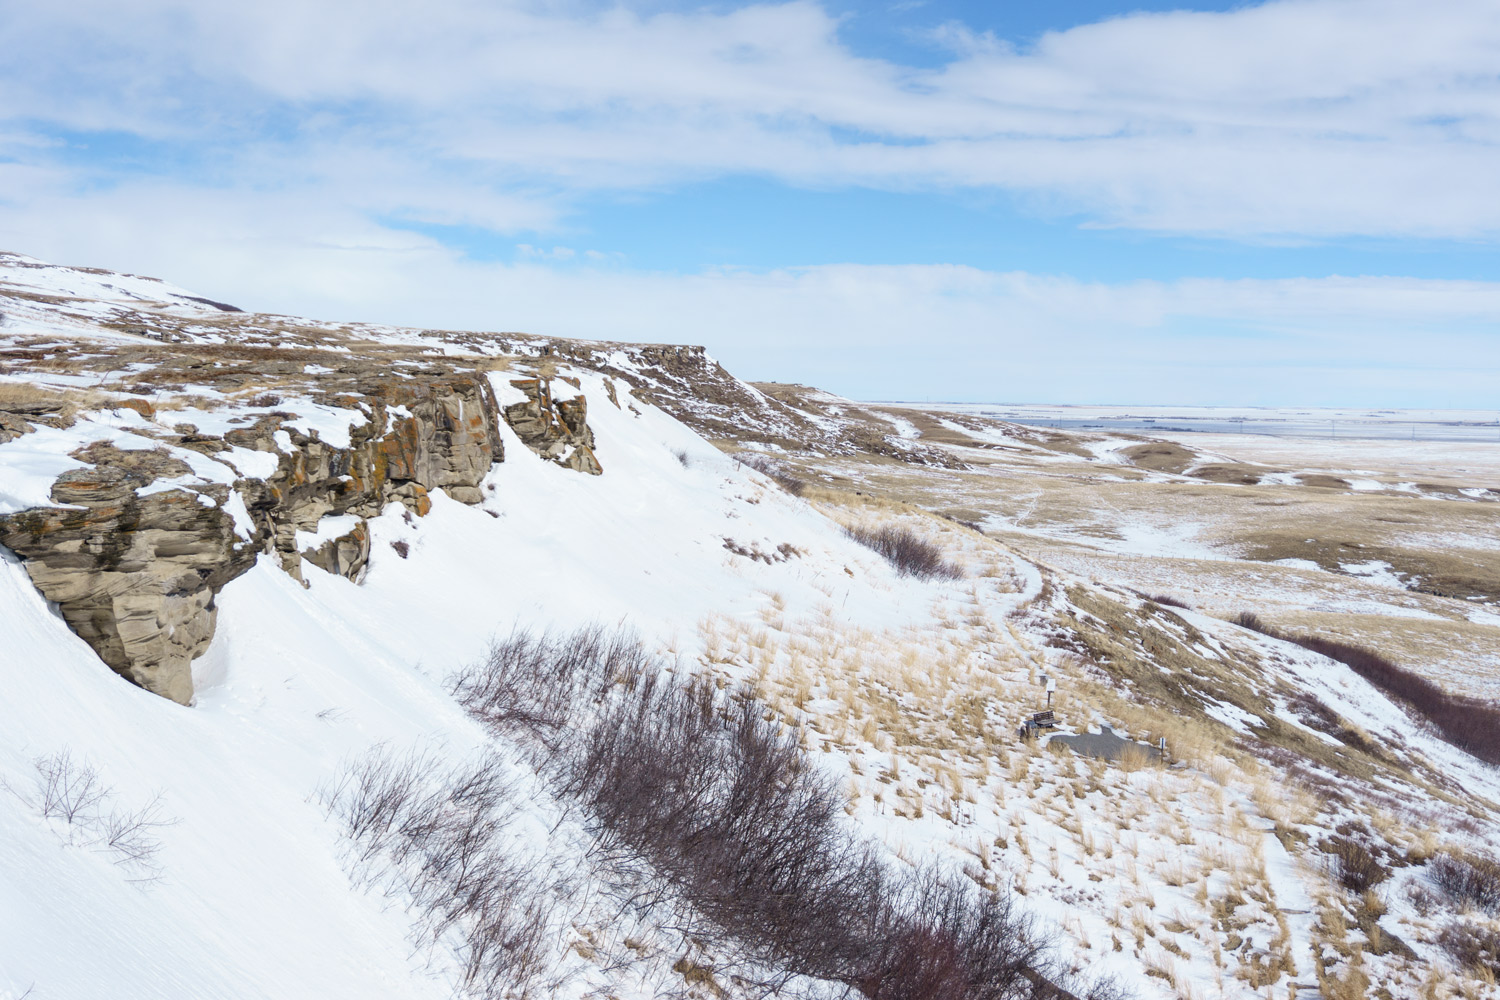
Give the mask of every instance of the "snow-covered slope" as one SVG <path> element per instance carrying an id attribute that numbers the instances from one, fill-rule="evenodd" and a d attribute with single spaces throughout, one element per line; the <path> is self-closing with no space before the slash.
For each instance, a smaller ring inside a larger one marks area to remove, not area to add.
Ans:
<path id="1" fill-rule="evenodd" d="M 595 816 L 566 793 L 526 740 L 476 722 L 453 695 L 452 677 L 518 629 L 565 631 L 592 624 L 633 631 L 675 684 L 700 676 L 731 701 L 753 691 L 756 709 L 794 733 L 809 767 L 841 789 L 839 823 L 895 872 L 943 871 L 1031 916 L 1052 957 L 1037 969 L 1081 994 L 1102 974 L 1141 998 L 1299 996 L 1384 985 L 1390 997 L 1416 996 L 1424 981 L 1487 995 L 1439 940 L 1451 923 L 1494 928 L 1495 920 L 1442 897 L 1428 875 L 1441 851 L 1495 852 L 1500 770 L 1456 749 L 1342 664 L 1222 621 L 1024 560 L 981 533 L 881 497 L 778 483 L 722 453 L 678 416 L 775 447 L 770 399 L 721 371 L 694 404 L 691 357 L 620 345 L 549 346 L 518 337 L 356 327 L 228 311 L 157 282 L 0 259 L 0 521 L 29 509 L 115 525 L 98 512 L 176 495 L 233 534 L 227 571 L 194 622 L 211 636 L 191 662 L 190 706 L 127 683 L 43 594 L 20 556 L 0 550 L 0 998 L 436 998 L 463 995 L 464 937 L 452 926 L 434 936 L 401 873 L 375 867 L 330 802 L 356 762 L 418 754 L 427 778 L 486 759 L 507 784 L 499 842 L 541 897 L 534 996 L 749 996 L 763 957 L 693 939 L 680 900 L 621 903 Z M 1041 705 L 1043 673 L 1053 678 L 1064 734 L 1109 726 L 1171 744 L 1172 764 L 1088 761 L 1015 737 L 1018 723 Z M 903 527 L 938 547 L 958 575 L 904 576 L 844 527 Z M 1369 846 L 1385 875 L 1369 897 L 1348 891 L 1330 860 L 1341 842 Z M 784 995 L 841 996 L 848 985 L 789 976 Z M 120 566 L 82 547 L 69 551 L 97 575 Z M 113 627 L 140 630 L 142 617 L 122 605 Z M 735 399 L 768 407 L 735 424 Z M 844 404 L 819 396 L 813 425 Z"/>
<path id="2" fill-rule="evenodd" d="M 435 496 L 431 513 L 408 524 L 398 503 L 375 523 L 372 568 L 361 586 L 308 565 L 306 590 L 267 558 L 221 592 L 218 634 L 196 666 L 197 704 L 185 709 L 122 682 L 50 610 L 13 556 L 1 563 L 6 690 L 0 765 L 9 794 L 0 813 L 0 989 L 43 997 L 447 997 L 450 986 L 412 961 L 401 908 L 380 896 L 354 892 L 340 863 L 340 842 L 313 793 L 335 778 L 344 759 L 378 744 L 435 746 L 456 757 L 477 751 L 485 738 L 444 689 L 444 679 L 518 624 L 535 627 L 627 622 L 664 647 L 694 639 L 698 623 L 712 613 L 751 621 L 775 591 L 794 608 L 826 603 L 839 620 L 865 626 L 913 619 L 928 610 L 932 586 L 904 584 L 873 554 L 843 537 L 828 520 L 731 461 L 657 409 L 602 407 L 593 420 L 606 476 L 583 477 L 541 459 L 513 440 L 486 482 L 494 494 L 479 508 Z M 94 765 L 123 808 L 140 808 L 160 793 L 160 880 L 145 884 L 63 823 L 37 815 L 34 758 L 61 752 Z M 789 543 L 801 554 L 772 564 L 727 551 L 726 538 L 770 552 Z M 411 546 L 404 560 L 389 545 L 398 540 Z"/>

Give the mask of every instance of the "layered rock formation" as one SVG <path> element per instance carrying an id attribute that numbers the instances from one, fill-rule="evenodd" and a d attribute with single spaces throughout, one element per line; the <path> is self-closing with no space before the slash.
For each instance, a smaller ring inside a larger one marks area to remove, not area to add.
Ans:
<path id="1" fill-rule="evenodd" d="M 68 508 L 36 508 L 0 518 L 0 543 L 20 554 L 35 585 L 50 600 L 56 602 L 65 621 L 110 667 L 144 688 L 185 704 L 193 697 L 190 662 L 207 649 L 215 624 L 214 594 L 254 562 L 254 546 L 235 537 L 233 519 L 212 499 L 181 488 L 140 496 L 135 491 L 155 477 L 114 466 L 65 472 L 52 489 L 52 499 Z"/>
<path id="2" fill-rule="evenodd" d="M 592 431 L 587 424 L 587 400 L 582 395 L 569 399 L 555 399 L 549 380 L 538 378 L 512 380 L 511 384 L 527 396 L 527 400 L 505 407 L 505 419 L 524 444 L 536 454 L 573 470 L 599 476 L 604 471 L 593 451 L 594 439 Z M 576 389 L 579 383 L 567 379 Z"/>
<path id="3" fill-rule="evenodd" d="M 286 571 L 300 579 L 302 558 L 356 580 L 369 558 L 368 532 L 361 521 L 350 533 L 305 551 L 297 543 L 297 533 L 316 532 L 319 521 L 327 515 L 374 517 L 391 501 L 400 501 L 420 517 L 430 509 L 429 491 L 443 488 L 451 498 L 473 505 L 483 497 L 479 486 L 493 464 L 504 460 L 496 402 L 487 380 L 480 376 L 454 375 L 436 378 L 371 382 L 361 386 L 362 392 L 328 397 L 324 402 L 346 408 L 363 422 L 351 427 L 349 448 L 336 447 L 286 424 L 292 415 L 275 413 L 261 417 L 253 425 L 228 432 L 219 444 L 278 454 L 278 470 L 265 480 L 247 479 L 237 483 L 266 551 L 276 553 Z M 291 449 L 278 447 L 278 434 L 290 441 Z M 203 448 L 203 438 L 184 444 Z"/>
<path id="4" fill-rule="evenodd" d="M 150 691 L 187 705 L 193 697 L 191 661 L 206 650 L 215 630 L 215 595 L 264 553 L 274 555 L 286 571 L 300 580 L 302 559 L 352 580 L 360 579 L 370 559 L 369 519 L 397 500 L 419 517 L 429 512 L 431 490 L 442 489 L 459 502 L 479 503 L 484 476 L 505 457 L 499 427 L 500 409 L 484 374 L 445 371 L 418 378 L 370 379 L 317 402 L 349 412 L 349 445 L 341 448 L 296 427 L 292 412 L 269 412 L 219 437 L 183 425 L 163 443 L 198 451 L 233 469 L 233 450 L 240 448 L 277 455 L 276 470 L 265 479 L 235 474 L 233 489 L 254 526 L 237 534 L 229 485 L 204 484 L 161 489 L 161 480 L 193 479 L 189 465 L 163 450 L 125 451 L 100 441 L 72 455 L 91 467 L 66 473 L 52 486 L 51 499 L 62 507 L 40 507 L 0 517 L 0 543 L 20 556 L 35 585 L 111 668 Z M 527 403 L 508 408 L 504 416 L 528 445 L 571 469 L 599 474 L 584 399 L 554 401 L 545 380 L 530 380 Z M 332 538 L 317 532 L 326 516 L 349 528 Z M 159 492 L 138 492 L 156 482 Z"/>
<path id="5" fill-rule="evenodd" d="M 73 435 L 81 468 L 56 480 L 47 506 L 0 515 L 0 544 L 16 553 L 40 591 L 57 604 L 63 618 L 115 671 L 148 689 L 185 704 L 192 699 L 191 661 L 205 650 L 214 632 L 216 594 L 264 554 L 300 580 L 306 562 L 359 582 L 371 563 L 371 519 L 394 500 L 416 517 L 429 513 L 433 489 L 463 503 L 480 503 L 485 476 L 504 456 L 501 420 L 510 424 L 528 448 L 570 470 L 600 474 L 584 397 L 556 399 L 549 378 L 562 355 L 540 338 L 308 322 L 289 317 L 227 311 L 221 304 L 129 278 L 130 291 L 106 272 L 63 269 L 0 253 L 0 299 L 6 319 L 0 334 L 0 449 L 42 428 L 66 432 L 82 416 L 162 447 L 131 450 Z M 539 378 L 516 380 L 524 401 L 501 410 L 489 374 L 514 364 L 532 367 Z M 172 422 L 176 413 L 211 412 L 216 429 Z M 217 463 L 211 467 L 183 450 L 197 452 Z"/>

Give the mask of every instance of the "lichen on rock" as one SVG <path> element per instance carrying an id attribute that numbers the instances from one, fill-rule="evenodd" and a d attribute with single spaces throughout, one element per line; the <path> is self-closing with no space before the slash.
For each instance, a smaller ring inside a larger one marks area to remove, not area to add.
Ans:
<path id="1" fill-rule="evenodd" d="M 440 488 L 458 502 L 479 503 L 483 478 L 504 456 L 497 403 L 485 377 L 444 371 L 425 378 L 372 378 L 351 391 L 318 399 L 322 404 L 350 411 L 349 446 L 334 446 L 313 430 L 298 430 L 293 412 L 272 412 L 218 437 L 184 424 L 166 442 L 231 464 L 230 453 L 237 448 L 276 454 L 276 470 L 264 479 L 241 475 L 234 483 L 254 526 L 248 538 L 236 533 L 235 521 L 225 510 L 230 488 L 220 483 L 139 493 L 159 479 L 190 478 L 191 466 L 165 449 L 128 451 L 102 440 L 75 451 L 72 456 L 91 465 L 59 475 L 50 492 L 56 507 L 37 507 L 0 517 L 0 542 L 20 556 L 33 582 L 48 600 L 56 602 L 65 621 L 112 669 L 146 689 L 186 705 L 194 697 L 190 662 L 207 650 L 216 622 L 215 596 L 224 585 L 250 568 L 259 554 L 271 554 L 299 581 L 303 560 L 357 582 L 370 561 L 370 533 L 366 521 L 395 501 L 422 517 L 431 509 L 430 492 Z M 353 529 L 305 549 L 298 544 L 298 532 L 317 532 L 320 520 L 329 515 L 358 517 Z M 588 435 L 581 406 L 567 409 L 570 436 Z"/>
<path id="2" fill-rule="evenodd" d="M 513 379 L 510 384 L 521 391 L 527 399 L 504 408 L 505 420 L 525 445 L 539 456 L 574 470 L 592 475 L 600 475 L 604 471 L 594 452 L 594 435 L 587 423 L 587 399 L 581 395 L 571 399 L 555 399 L 550 380 L 541 378 Z"/>

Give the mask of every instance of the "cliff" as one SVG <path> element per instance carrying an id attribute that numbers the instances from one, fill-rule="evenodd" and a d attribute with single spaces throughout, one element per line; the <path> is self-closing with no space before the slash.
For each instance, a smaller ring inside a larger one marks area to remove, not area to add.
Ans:
<path id="1" fill-rule="evenodd" d="M 238 412 L 213 411 L 225 429 L 210 434 L 187 422 L 171 425 L 142 399 L 114 411 L 137 415 L 140 434 L 158 441 L 157 449 L 120 448 L 106 440 L 88 442 L 70 455 L 83 466 L 61 473 L 49 488 L 51 502 L 0 516 L 0 543 L 21 558 L 31 579 L 73 630 L 116 672 L 152 692 L 186 705 L 193 699 L 191 662 L 208 648 L 216 627 L 215 595 L 265 553 L 300 581 L 303 560 L 358 582 L 371 558 L 369 520 L 397 501 L 414 517 L 426 516 L 436 489 L 465 504 L 480 503 L 484 478 L 505 456 L 498 421 L 509 421 L 527 446 L 571 469 L 599 474 L 584 397 L 555 399 L 548 379 L 514 380 L 527 401 L 501 409 L 488 375 L 438 366 L 414 377 L 363 378 L 307 405 L 260 397 Z M 57 429 L 75 426 L 60 404 L 15 413 L 0 399 L 0 425 L 21 434 L 35 430 L 25 416 Z M 325 429 L 310 426 L 292 408 L 317 410 Z M 181 453 L 218 467 L 199 476 Z"/>

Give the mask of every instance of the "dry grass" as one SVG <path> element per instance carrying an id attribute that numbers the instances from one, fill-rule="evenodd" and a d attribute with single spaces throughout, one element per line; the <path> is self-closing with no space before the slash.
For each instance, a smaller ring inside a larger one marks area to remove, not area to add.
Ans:
<path id="1" fill-rule="evenodd" d="M 70 425 L 79 412 L 106 407 L 114 402 L 115 398 L 105 394 L 88 390 L 56 388 L 23 382 L 0 382 L 0 410 L 32 411 L 41 419 L 55 420 L 64 425 Z"/>

